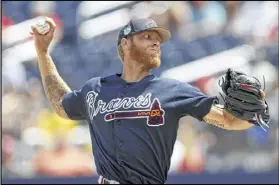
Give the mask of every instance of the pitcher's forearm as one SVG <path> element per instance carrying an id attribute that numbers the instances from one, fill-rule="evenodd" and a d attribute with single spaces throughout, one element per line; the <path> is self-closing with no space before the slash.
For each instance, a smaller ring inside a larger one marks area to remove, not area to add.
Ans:
<path id="1" fill-rule="evenodd" d="M 228 122 L 230 126 L 230 130 L 245 130 L 252 127 L 253 125 L 254 127 L 254 125 L 245 120 L 240 119 L 236 117 L 225 111 L 224 112 L 224 116 L 226 117 L 227 121 Z"/>
<path id="2" fill-rule="evenodd" d="M 249 121 L 242 120 L 236 117 L 225 111 L 225 109 L 220 105 L 213 105 L 210 111 L 203 119 L 204 121 L 208 123 L 216 126 L 223 129 L 230 130 L 244 130 L 249 128 L 253 126 L 253 125 L 248 122 Z"/>
<path id="3" fill-rule="evenodd" d="M 52 60 L 51 56 L 47 53 L 42 53 L 38 52 L 39 66 L 40 71 L 42 79 L 42 81 L 45 93 L 55 112 L 60 116 L 64 118 L 68 118 L 68 117 L 64 109 L 61 104 L 61 102 L 66 93 L 71 92 L 71 90 L 58 73 L 55 65 Z"/>
<path id="4" fill-rule="evenodd" d="M 43 52 L 37 51 L 38 60 L 39 64 L 39 67 L 42 78 L 46 78 L 44 77 L 51 75 L 56 75 L 57 71 L 56 67 L 49 53 L 47 52 Z"/>

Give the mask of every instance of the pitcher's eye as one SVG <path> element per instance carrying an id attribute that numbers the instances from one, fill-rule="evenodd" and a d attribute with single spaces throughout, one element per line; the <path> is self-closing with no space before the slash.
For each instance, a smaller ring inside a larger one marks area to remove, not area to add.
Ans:
<path id="1" fill-rule="evenodd" d="M 145 39 L 149 39 L 150 37 L 150 35 L 149 34 L 145 34 L 144 37 Z"/>

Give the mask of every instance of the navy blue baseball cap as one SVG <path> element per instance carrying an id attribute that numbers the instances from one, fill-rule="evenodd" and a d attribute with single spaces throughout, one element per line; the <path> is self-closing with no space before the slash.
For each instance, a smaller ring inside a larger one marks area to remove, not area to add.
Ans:
<path id="1" fill-rule="evenodd" d="M 148 30 L 152 30 L 157 31 L 162 41 L 161 43 L 162 43 L 170 39 L 171 37 L 171 33 L 166 29 L 162 27 L 157 26 L 157 25 L 154 20 L 150 19 L 136 19 L 132 20 L 121 29 L 119 33 L 118 40 L 118 45 L 119 45 L 122 39 L 131 36 L 136 33 L 142 32 Z"/>

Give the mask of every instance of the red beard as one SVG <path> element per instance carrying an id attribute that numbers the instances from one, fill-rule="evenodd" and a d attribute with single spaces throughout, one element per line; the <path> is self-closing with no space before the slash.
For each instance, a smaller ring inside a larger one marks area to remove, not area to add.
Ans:
<path id="1" fill-rule="evenodd" d="M 153 69 L 159 67 L 161 63 L 160 56 L 160 52 L 158 55 L 158 52 L 152 50 L 146 51 L 144 51 L 140 49 L 132 42 L 131 49 L 131 57 L 148 68 L 149 69 Z"/>

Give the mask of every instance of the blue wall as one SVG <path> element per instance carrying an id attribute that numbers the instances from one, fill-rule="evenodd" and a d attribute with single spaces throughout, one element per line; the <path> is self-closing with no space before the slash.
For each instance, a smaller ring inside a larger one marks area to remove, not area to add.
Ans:
<path id="1" fill-rule="evenodd" d="M 169 184 L 173 183 L 174 184 L 218 184 L 222 183 L 227 184 L 237 184 L 241 183 L 248 184 L 278 184 L 278 170 L 269 172 L 253 174 L 249 173 L 241 172 L 229 173 L 207 174 L 209 173 L 195 174 L 185 174 L 169 175 L 167 182 Z M 92 177 L 87 177 L 59 178 L 47 178 L 25 179 L 3 180 L 1 184 L 12 184 L 10 183 L 19 184 L 55 184 L 53 183 L 60 184 L 96 184 L 98 176 L 94 176 Z"/>

